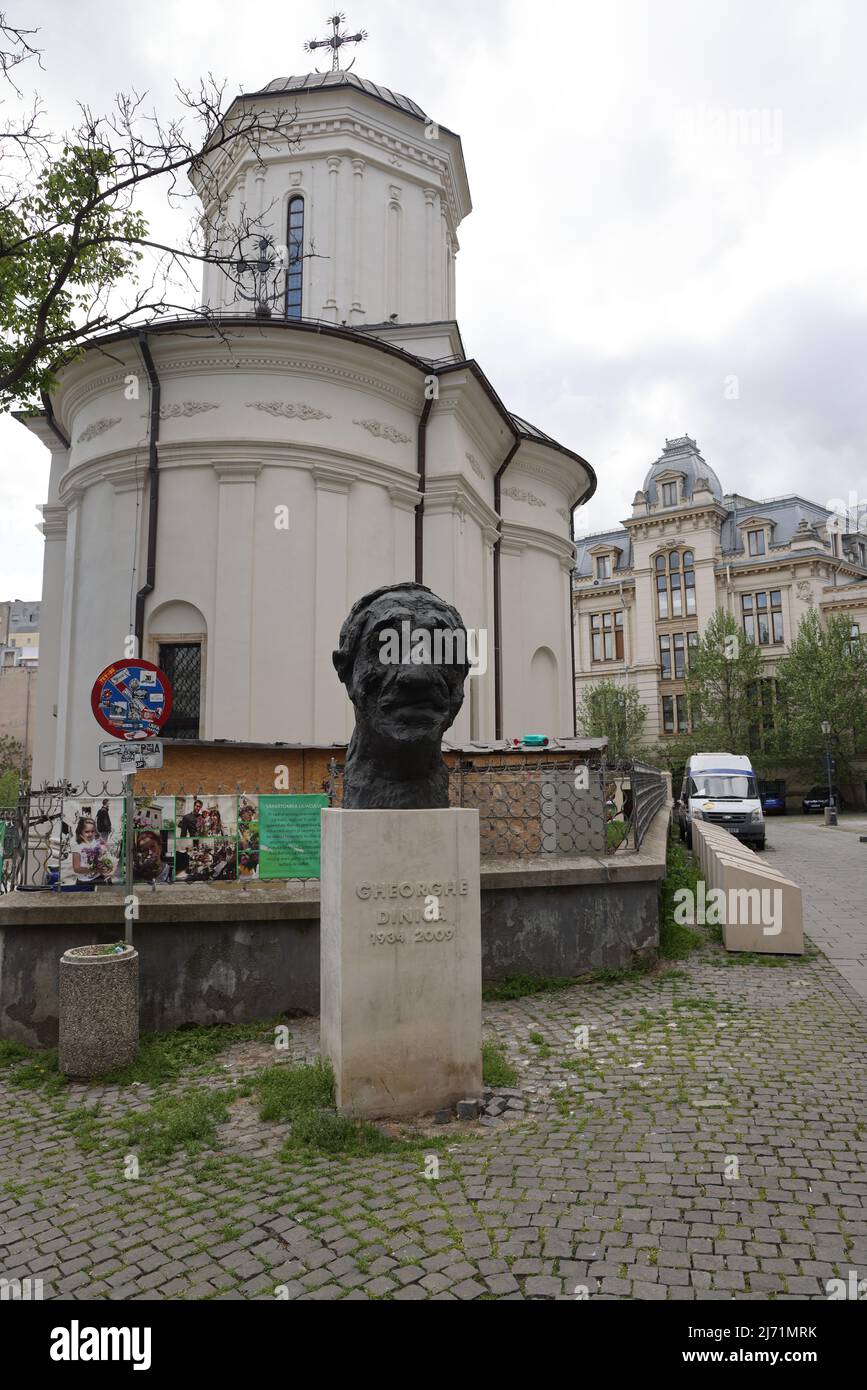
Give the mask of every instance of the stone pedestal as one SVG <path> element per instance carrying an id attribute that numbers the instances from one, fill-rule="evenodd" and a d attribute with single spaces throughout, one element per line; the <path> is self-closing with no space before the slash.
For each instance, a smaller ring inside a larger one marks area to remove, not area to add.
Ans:
<path id="1" fill-rule="evenodd" d="M 59 1069 L 64 1075 L 84 1078 L 95 1077 L 134 1061 L 138 1048 L 139 1026 L 138 999 L 138 952 L 128 945 L 121 953 L 107 953 L 104 946 L 80 946 L 66 951 L 60 960 L 59 1001 Z"/>
<path id="2" fill-rule="evenodd" d="M 322 811 L 321 880 L 321 1050 L 335 1068 L 337 1107 L 361 1116 L 397 1116 L 428 1112 L 481 1093 L 481 957 L 478 811 L 467 809 L 405 810 L 327 810 Z"/>

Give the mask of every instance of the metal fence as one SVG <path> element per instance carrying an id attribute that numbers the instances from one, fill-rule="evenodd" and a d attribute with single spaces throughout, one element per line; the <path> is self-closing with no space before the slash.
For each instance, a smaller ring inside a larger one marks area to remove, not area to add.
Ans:
<path id="1" fill-rule="evenodd" d="M 480 764 L 465 759 L 449 771 L 449 805 L 478 809 L 482 862 L 615 855 L 639 849 L 652 819 L 665 802 L 667 785 L 662 772 L 639 762 L 565 762 L 542 758 L 519 765 L 505 757 Z M 166 783 L 136 795 L 134 877 L 155 887 L 170 882 L 233 881 L 259 877 L 258 796 L 321 792 L 331 807 L 343 805 L 343 766 L 334 760 L 321 787 L 222 786 L 209 790 Z M 122 808 L 123 784 L 107 781 L 30 790 L 14 806 L 0 807 L 3 848 L 1 889 L 74 887 L 90 877 L 95 883 L 122 883 L 127 831 Z M 81 859 L 94 855 L 96 868 L 81 874 Z M 70 862 L 79 866 L 71 876 Z M 90 825 L 82 837 L 82 823 Z"/>
<path id="2" fill-rule="evenodd" d="M 666 780 L 659 770 L 634 761 L 599 761 L 568 763 L 543 756 L 517 764 L 507 757 L 482 763 L 465 760 L 449 771 L 449 805 L 479 809 L 480 847 L 482 861 L 524 859 L 551 856 L 609 855 L 639 849 L 648 827 L 666 797 Z M 333 764 L 329 788 L 331 805 L 342 806 L 342 765 Z"/>

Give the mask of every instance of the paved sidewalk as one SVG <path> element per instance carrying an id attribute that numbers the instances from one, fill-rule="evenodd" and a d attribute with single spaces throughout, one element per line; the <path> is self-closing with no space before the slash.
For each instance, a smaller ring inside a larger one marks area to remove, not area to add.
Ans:
<path id="1" fill-rule="evenodd" d="M 149 1105 L 157 1092 L 145 1087 L 72 1087 L 57 1095 L 0 1082 L 0 1276 L 43 1279 L 45 1297 L 73 1299 L 241 1298 L 342 1299 L 823 1299 L 829 1278 L 867 1277 L 866 1004 L 822 957 L 798 963 L 755 964 L 710 945 L 672 970 L 486 1006 L 486 1035 L 500 1042 L 519 1070 L 528 1113 L 506 1128 L 451 1127 L 436 1180 L 421 1153 L 279 1159 L 286 1128 L 261 1122 L 252 1098 L 236 1098 L 211 1154 L 179 1155 L 126 1181 L 120 1117 Z M 243 1043 L 225 1052 L 221 1073 L 170 1084 L 178 1094 L 193 1084 L 225 1088 L 275 1055 L 265 1044 Z M 315 1051 L 316 1021 L 292 1022 L 292 1054 L 305 1058 Z M 576 1051 L 575 1028 L 589 1027 L 589 1049 Z"/>
<path id="2" fill-rule="evenodd" d="M 859 833 L 867 834 L 867 821 L 843 818 L 838 827 L 825 827 L 819 817 L 797 818 L 768 818 L 768 859 L 802 887 L 805 931 L 836 966 L 851 985 L 863 998 L 867 999 L 867 844 L 860 844 Z"/>

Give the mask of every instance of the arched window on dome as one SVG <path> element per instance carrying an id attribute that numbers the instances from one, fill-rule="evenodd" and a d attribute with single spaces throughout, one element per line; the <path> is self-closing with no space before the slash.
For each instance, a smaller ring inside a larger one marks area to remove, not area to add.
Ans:
<path id="1" fill-rule="evenodd" d="M 297 195 L 291 198 L 288 205 L 287 248 L 286 316 L 291 319 L 300 319 L 302 315 L 303 238 L 304 232 L 304 198 Z"/>

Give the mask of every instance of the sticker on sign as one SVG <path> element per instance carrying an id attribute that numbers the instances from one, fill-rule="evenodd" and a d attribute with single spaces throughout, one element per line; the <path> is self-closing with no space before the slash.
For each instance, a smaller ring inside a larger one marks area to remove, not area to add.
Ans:
<path id="1" fill-rule="evenodd" d="M 163 767 L 163 742 L 158 740 L 152 741 L 120 742 L 104 742 L 99 744 L 99 767 L 101 771 L 119 771 L 127 773 L 145 769 L 157 769 Z"/>

